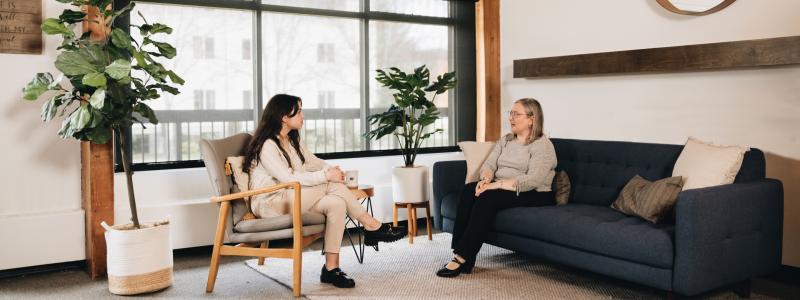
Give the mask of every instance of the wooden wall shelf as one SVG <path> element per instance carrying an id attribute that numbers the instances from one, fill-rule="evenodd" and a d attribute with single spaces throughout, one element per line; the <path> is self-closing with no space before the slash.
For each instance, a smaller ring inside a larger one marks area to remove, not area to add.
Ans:
<path id="1" fill-rule="evenodd" d="M 800 36 L 786 37 L 678 46 L 597 53 L 514 60 L 513 64 L 514 78 L 626 73 L 692 71 L 732 68 L 755 67 L 800 64 Z"/>

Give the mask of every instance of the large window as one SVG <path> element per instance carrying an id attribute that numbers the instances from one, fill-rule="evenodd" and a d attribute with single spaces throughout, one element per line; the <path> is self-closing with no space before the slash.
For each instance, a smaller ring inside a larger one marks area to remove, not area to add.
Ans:
<path id="1" fill-rule="evenodd" d="M 168 39 L 178 50 L 178 56 L 165 64 L 187 80 L 179 95 L 166 94 L 151 103 L 160 121 L 158 125 L 134 125 L 131 130 L 134 167 L 155 163 L 196 161 L 200 159 L 198 140 L 205 138 L 220 138 L 241 132 L 252 132 L 264 106 L 272 95 L 279 93 L 293 94 L 302 98 L 306 120 L 301 135 L 311 150 L 318 154 L 352 152 L 368 155 L 369 151 L 397 149 L 396 140 L 388 138 L 368 142 L 362 135 L 369 127 L 366 116 L 386 110 L 392 102 L 391 93 L 374 81 L 375 70 L 393 67 L 410 69 L 425 63 L 434 75 L 456 70 L 461 85 L 474 82 L 474 40 L 457 38 L 459 34 L 474 37 L 474 24 L 457 17 L 456 4 L 469 8 L 474 4 L 440 0 L 202 0 L 139 0 L 130 20 L 131 24 L 141 24 L 140 11 L 150 22 L 166 23 L 175 29 Z M 473 86 L 437 96 L 435 101 L 443 117 L 428 130 L 440 128 L 445 131 L 427 140 L 423 147 L 452 146 L 459 139 L 455 130 L 457 113 L 453 108 L 460 90 L 469 91 Z M 463 98 L 474 104 L 474 93 L 463 92 Z M 130 32 L 137 39 L 137 29 Z"/>

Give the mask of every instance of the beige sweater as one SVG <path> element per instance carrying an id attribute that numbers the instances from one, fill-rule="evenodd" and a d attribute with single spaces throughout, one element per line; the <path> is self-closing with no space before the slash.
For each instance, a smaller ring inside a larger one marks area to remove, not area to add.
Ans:
<path id="1" fill-rule="evenodd" d="M 297 181 L 303 186 L 313 186 L 326 183 L 327 179 L 325 173 L 330 166 L 307 149 L 301 140 L 300 146 L 306 161 L 304 165 L 294 148 L 290 146 L 284 148 L 292 161 L 291 166 L 282 153 L 275 142 L 268 139 L 263 145 L 260 155 L 261 162 L 254 161 L 250 173 L 250 190 L 282 183 Z M 282 215 L 290 213 L 290 204 L 287 200 L 283 191 L 258 195 L 252 198 L 251 204 L 253 212 L 260 217 L 268 217 Z"/>
<path id="2" fill-rule="evenodd" d="M 481 174 L 485 170 L 489 170 L 494 173 L 496 179 L 516 179 L 517 194 L 533 190 L 541 192 L 551 191 L 552 182 L 555 175 L 555 169 L 557 162 L 554 146 L 546 135 L 527 145 L 523 145 L 513 140 L 509 141 L 506 137 L 502 137 L 496 144 L 494 148 L 485 161 L 481 169 Z"/>

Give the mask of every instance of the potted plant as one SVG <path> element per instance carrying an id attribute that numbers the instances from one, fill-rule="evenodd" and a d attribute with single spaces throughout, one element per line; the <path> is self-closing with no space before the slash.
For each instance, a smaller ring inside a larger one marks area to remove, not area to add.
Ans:
<path id="1" fill-rule="evenodd" d="M 77 7 L 76 9 L 65 9 L 59 17 L 44 20 L 41 27 L 43 32 L 49 35 L 61 35 L 63 39 L 54 67 L 64 74 L 54 76 L 49 73 L 39 73 L 23 88 L 23 98 L 30 101 L 46 97 L 41 113 L 42 120 L 46 122 L 67 114 L 58 133 L 63 139 L 72 138 L 98 144 L 116 141 L 122 152 L 132 219 L 132 224 L 122 224 L 111 227 L 103 223 L 106 230 L 109 289 L 114 294 L 135 294 L 162 289 L 172 284 L 172 254 L 168 222 L 152 222 L 140 224 L 137 213 L 129 161 L 130 155 L 123 130 L 136 122 L 157 124 L 158 120 L 146 101 L 158 99 L 163 92 L 179 94 L 173 84 L 184 84 L 183 80 L 156 60 L 176 57 L 176 49 L 170 44 L 154 40 L 160 35 L 172 33 L 172 29 L 166 25 L 144 21 L 143 25 L 129 27 L 138 29 L 143 41 L 135 41 L 124 28 L 115 26 L 114 21 L 132 10 L 134 3 L 118 9 L 112 7 L 113 0 L 56 0 Z M 80 35 L 75 34 L 75 27 L 82 23 L 91 30 Z M 62 82 L 65 76 L 68 82 Z"/>
<path id="2" fill-rule="evenodd" d="M 391 133 L 396 138 L 404 159 L 404 166 L 395 167 L 392 172 L 392 185 L 393 201 L 410 203 L 427 201 L 428 171 L 428 166 L 415 166 L 415 160 L 422 142 L 434 134 L 442 132 L 442 129 L 429 130 L 427 127 L 439 119 L 439 112 L 434 103 L 435 97 L 456 86 L 455 72 L 448 72 L 438 76 L 435 81 L 430 82 L 430 70 L 424 64 L 410 73 L 406 73 L 396 68 L 391 68 L 387 71 L 378 69 L 376 79 L 382 86 L 392 89 L 394 102 L 386 112 L 371 115 L 367 120 L 374 128 L 364 135 L 369 139 L 377 140 Z M 429 101 L 428 94 L 433 94 Z"/>

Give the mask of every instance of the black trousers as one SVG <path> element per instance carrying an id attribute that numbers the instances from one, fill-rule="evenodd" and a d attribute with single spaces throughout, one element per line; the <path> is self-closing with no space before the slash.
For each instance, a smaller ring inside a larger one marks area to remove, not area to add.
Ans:
<path id="1" fill-rule="evenodd" d="M 501 210 L 516 207 L 527 207 L 555 205 L 554 192 L 538 192 L 534 190 L 521 193 L 517 196 L 515 191 L 497 190 L 487 190 L 478 197 L 474 197 L 477 183 L 466 184 L 461 193 L 459 201 L 451 246 L 455 253 L 469 261 L 473 261 L 488 236 L 489 231 L 494 225 L 496 213 Z"/>

